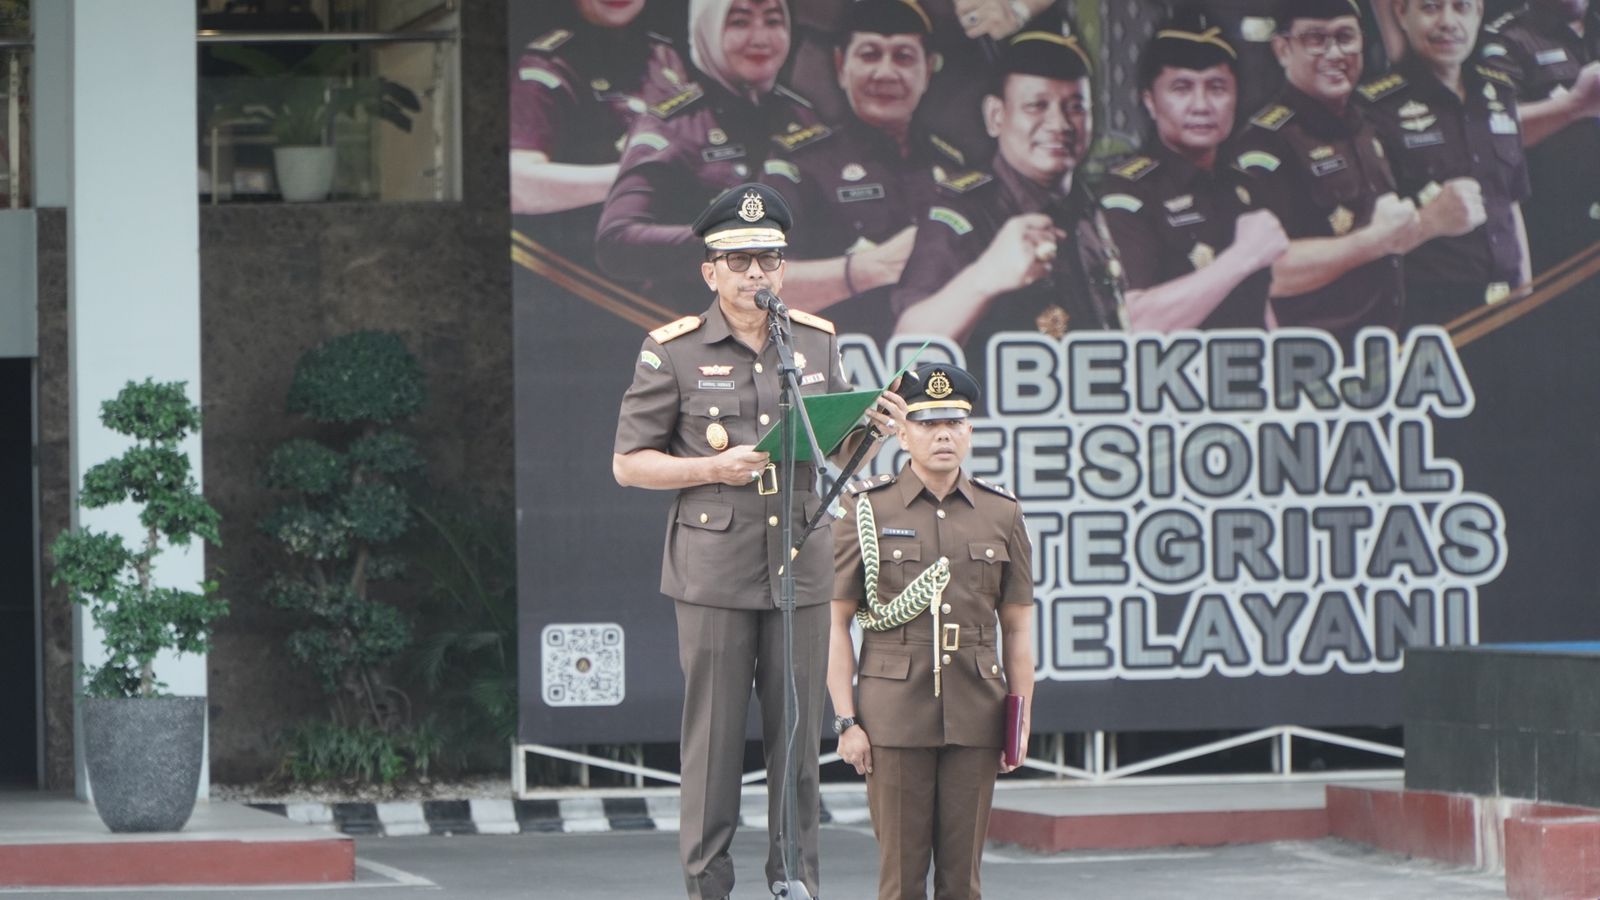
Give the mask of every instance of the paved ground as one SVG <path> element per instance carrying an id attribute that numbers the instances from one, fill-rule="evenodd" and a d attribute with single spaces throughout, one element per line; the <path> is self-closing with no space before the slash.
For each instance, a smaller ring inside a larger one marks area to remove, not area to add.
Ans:
<path id="1" fill-rule="evenodd" d="M 1087 852 L 1042 856 L 1011 848 L 991 847 L 984 868 L 985 895 L 992 900 L 1075 897 L 1127 900 L 1285 900 L 1367 900 L 1372 897 L 1417 900 L 1504 897 L 1503 878 L 1372 853 L 1332 839 L 1315 842 L 1119 853 Z M 358 840 L 359 880 L 355 885 L 261 889 L 112 889 L 47 891 L 0 889 L 4 897 L 52 897 L 67 893 L 92 893 L 97 898 L 212 900 L 253 896 L 327 898 L 331 900 L 396 900 L 423 895 L 491 900 L 622 900 L 672 900 L 683 896 L 677 874 L 675 833 L 622 832 L 602 834 L 387 838 Z M 823 896 L 829 900 L 861 900 L 875 896 L 876 849 L 869 830 L 851 826 L 823 827 Z M 760 884 L 761 836 L 745 829 L 735 843 L 740 882 L 735 900 L 760 900 L 767 897 Z"/>

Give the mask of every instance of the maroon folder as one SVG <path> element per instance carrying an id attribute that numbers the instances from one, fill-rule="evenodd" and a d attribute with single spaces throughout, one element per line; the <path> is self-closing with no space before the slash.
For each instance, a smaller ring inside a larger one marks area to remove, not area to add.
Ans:
<path id="1" fill-rule="evenodd" d="M 1024 699 L 1021 695 L 1007 693 L 1005 700 L 1004 763 L 1009 767 L 1014 767 L 1020 764 L 1027 749 L 1023 742 L 1023 719 Z"/>

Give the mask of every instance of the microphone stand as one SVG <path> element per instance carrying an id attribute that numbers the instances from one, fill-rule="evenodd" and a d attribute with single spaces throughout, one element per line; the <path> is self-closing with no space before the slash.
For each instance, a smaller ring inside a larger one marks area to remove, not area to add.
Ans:
<path id="1" fill-rule="evenodd" d="M 800 871 L 800 808 L 799 799 L 800 761 L 795 744 L 800 721 L 800 701 L 794 673 L 794 624 L 795 590 L 794 563 L 797 553 L 790 552 L 778 569 L 778 607 L 783 617 L 783 668 L 788 677 L 783 690 L 783 729 L 785 736 L 782 777 L 783 883 L 772 885 L 773 893 L 791 900 L 812 900 L 803 879 L 796 877 Z M 794 490 L 795 452 L 799 445 L 791 410 L 800 410 L 800 426 L 811 446 L 812 461 L 820 467 L 823 458 L 804 401 L 800 399 L 800 369 L 794 363 L 794 348 L 790 342 L 788 310 L 775 300 L 767 304 L 767 328 L 778 355 L 778 444 L 783 450 L 778 487 L 779 517 L 782 535 L 779 547 L 794 546 Z"/>

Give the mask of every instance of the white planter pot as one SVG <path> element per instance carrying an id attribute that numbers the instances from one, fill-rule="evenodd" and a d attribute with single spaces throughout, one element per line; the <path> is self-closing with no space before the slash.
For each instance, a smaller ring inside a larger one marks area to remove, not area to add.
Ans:
<path id="1" fill-rule="evenodd" d="M 336 168 L 336 148 L 329 146 L 307 147 L 274 147 L 274 156 L 277 182 L 284 201 L 295 202 L 318 201 L 326 199 L 331 190 Z"/>

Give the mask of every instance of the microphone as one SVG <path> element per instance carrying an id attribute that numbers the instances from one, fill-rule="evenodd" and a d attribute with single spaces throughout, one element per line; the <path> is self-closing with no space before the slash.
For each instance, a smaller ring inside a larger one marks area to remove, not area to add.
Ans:
<path id="1" fill-rule="evenodd" d="M 754 297 L 754 301 L 759 308 L 784 318 L 789 317 L 789 311 L 778 296 L 768 289 L 763 288 L 757 291 Z"/>

